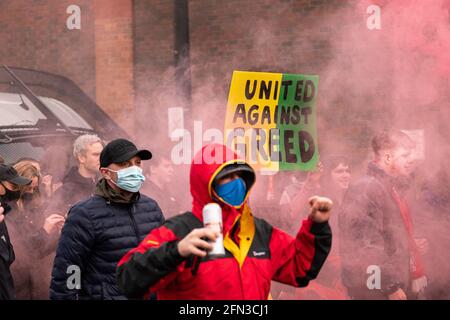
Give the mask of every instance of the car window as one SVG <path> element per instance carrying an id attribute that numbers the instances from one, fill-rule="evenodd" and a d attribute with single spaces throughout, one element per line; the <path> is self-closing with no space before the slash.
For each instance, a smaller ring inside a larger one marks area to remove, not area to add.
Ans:
<path id="1" fill-rule="evenodd" d="M 93 129 L 83 118 L 67 105 L 57 99 L 44 97 L 39 97 L 42 102 L 60 119 L 64 122 L 67 126 L 72 127 L 87 129 Z"/>
<path id="2" fill-rule="evenodd" d="M 47 119 L 26 96 L 22 94 L 8 93 L 0 92 L 0 108 L 2 111 L 2 116 L 0 119 L 0 126 L 29 125 L 35 125 L 41 119 Z M 57 99 L 39 96 L 39 99 L 60 119 L 64 122 L 67 126 L 92 130 L 92 128 L 83 118 L 67 105 Z"/>
<path id="3" fill-rule="evenodd" d="M 45 117 L 31 102 L 26 96 L 20 94 L 8 93 L 0 92 L 0 107 L 2 116 L 0 118 L 0 126 L 27 125 L 35 125 L 39 119 L 45 119 Z"/>
<path id="4" fill-rule="evenodd" d="M 94 102 L 95 97 L 89 97 L 70 79 L 54 74 L 28 69 L 0 66 L 0 141 L 4 137 L 16 138 L 25 134 L 43 134 L 42 128 L 48 133 L 60 135 L 67 133 L 64 127 L 68 127 L 72 134 L 96 133 L 103 138 L 120 136 L 127 137 L 128 135 L 116 122 Z M 39 98 L 46 108 L 36 102 L 33 97 Z M 39 127 L 32 127 L 38 123 Z M 56 122 L 58 127 L 53 127 Z M 31 104 L 32 100 L 36 105 Z M 55 114 L 54 118 L 51 113 Z"/>

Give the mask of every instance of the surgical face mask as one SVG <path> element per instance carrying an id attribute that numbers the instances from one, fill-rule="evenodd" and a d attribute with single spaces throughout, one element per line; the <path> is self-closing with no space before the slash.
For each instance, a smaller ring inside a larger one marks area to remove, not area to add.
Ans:
<path id="1" fill-rule="evenodd" d="M 109 169 L 107 170 L 117 173 L 117 182 L 110 180 L 115 184 L 121 189 L 134 193 L 139 191 L 145 179 L 144 175 L 142 173 L 142 169 L 136 166 L 130 166 L 132 167 L 125 168 L 117 171 Z"/>
<path id="2" fill-rule="evenodd" d="M 247 192 L 246 186 L 244 181 L 242 178 L 238 178 L 231 181 L 215 187 L 215 190 L 218 196 L 224 200 L 227 203 L 233 206 L 238 206 L 242 204 L 245 199 Z"/>

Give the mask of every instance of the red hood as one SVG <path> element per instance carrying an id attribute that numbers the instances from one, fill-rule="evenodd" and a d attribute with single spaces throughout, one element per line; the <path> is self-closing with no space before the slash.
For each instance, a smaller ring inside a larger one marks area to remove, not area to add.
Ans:
<path id="1" fill-rule="evenodd" d="M 235 163 L 246 163 L 238 157 L 236 153 L 229 149 L 225 146 L 220 144 L 211 144 L 203 147 L 195 156 L 192 162 L 190 172 L 190 189 L 193 199 L 193 204 L 192 211 L 202 222 L 202 211 L 204 206 L 209 203 L 214 202 L 213 197 L 212 183 L 216 175 L 227 165 Z M 222 208 L 224 235 L 228 232 L 237 218 L 243 211 L 247 204 L 247 198 L 241 207 L 234 207 L 219 201 L 219 204 Z M 248 189 L 247 197 L 249 192 Z"/>

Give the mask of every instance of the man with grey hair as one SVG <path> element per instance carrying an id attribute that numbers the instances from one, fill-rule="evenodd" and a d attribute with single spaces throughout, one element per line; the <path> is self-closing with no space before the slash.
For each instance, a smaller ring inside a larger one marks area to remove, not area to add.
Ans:
<path id="1" fill-rule="evenodd" d="M 47 210 L 48 214 L 57 213 L 64 215 L 76 203 L 87 198 L 93 194 L 97 180 L 98 169 L 100 164 L 99 161 L 100 154 L 103 149 L 104 143 L 97 135 L 86 134 L 78 137 L 75 141 L 73 147 L 73 155 L 78 167 L 72 167 L 62 181 L 64 185 L 56 191 L 52 200 Z"/>

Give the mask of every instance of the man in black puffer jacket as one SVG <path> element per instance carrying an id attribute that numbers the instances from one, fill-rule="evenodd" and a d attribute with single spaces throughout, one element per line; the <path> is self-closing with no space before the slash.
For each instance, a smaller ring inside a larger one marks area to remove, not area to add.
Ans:
<path id="1" fill-rule="evenodd" d="M 141 160 L 149 160 L 152 156 L 149 150 L 138 150 L 134 144 L 124 139 L 117 139 L 106 145 L 100 156 L 100 171 L 103 177 L 97 184 L 95 195 L 84 201 L 78 203 L 70 209 L 58 246 L 54 263 L 50 291 L 50 299 L 126 299 L 118 290 L 115 274 L 116 266 L 121 257 L 127 252 L 138 245 L 151 230 L 159 226 L 165 221 L 158 204 L 153 200 L 139 193 L 140 188 L 145 179 L 140 168 Z"/>

